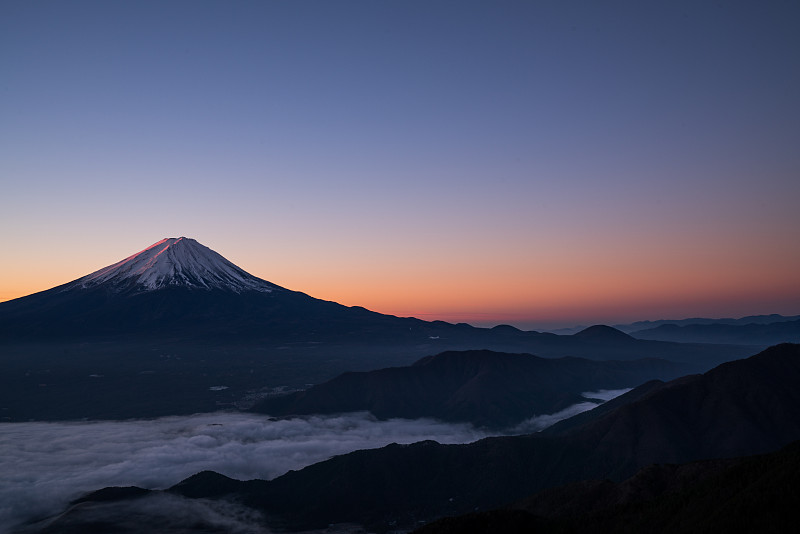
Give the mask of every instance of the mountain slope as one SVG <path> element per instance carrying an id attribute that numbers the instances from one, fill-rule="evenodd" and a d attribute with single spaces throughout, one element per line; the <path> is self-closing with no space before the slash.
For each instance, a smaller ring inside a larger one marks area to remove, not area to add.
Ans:
<path id="1" fill-rule="evenodd" d="M 585 440 L 596 444 L 592 454 L 605 458 L 609 476 L 619 478 L 639 467 L 658 462 L 680 463 L 705 458 L 740 456 L 767 452 L 800 438 L 800 390 L 795 386 L 800 377 L 800 345 L 784 344 L 773 347 L 748 359 L 723 364 L 702 375 L 692 375 L 669 382 L 635 402 L 625 405 L 603 417 L 566 433 L 570 439 Z"/>
<path id="2" fill-rule="evenodd" d="M 431 417 L 447 421 L 472 423 L 478 426 L 503 428 L 517 424 L 536 415 L 551 414 L 587 400 L 581 393 L 602 389 L 618 389 L 632 387 L 652 378 L 670 379 L 680 375 L 683 366 L 663 360 L 605 361 L 601 362 L 577 358 L 544 359 L 528 354 L 513 354 L 488 351 L 444 352 L 421 360 L 411 366 L 356 373 L 347 373 L 310 389 L 281 397 L 268 398 L 255 406 L 253 410 L 276 416 L 303 414 L 325 414 L 365 410 L 382 419 Z"/>
<path id="3" fill-rule="evenodd" d="M 623 533 L 767 532 L 776 534 L 794 531 L 800 516 L 800 442 L 795 442 L 779 451 L 763 455 L 724 460 L 700 461 L 687 464 L 663 464 L 650 466 L 637 472 L 634 476 L 619 483 L 606 480 L 584 481 L 542 491 L 508 508 L 440 520 L 416 530 L 414 534 L 466 534 L 502 531 L 507 534 L 521 534 L 533 531 L 543 533 L 599 534 L 608 532 Z"/>

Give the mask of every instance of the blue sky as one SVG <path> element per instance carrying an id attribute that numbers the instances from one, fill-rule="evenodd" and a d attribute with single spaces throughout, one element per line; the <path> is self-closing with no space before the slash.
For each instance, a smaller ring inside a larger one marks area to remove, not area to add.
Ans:
<path id="1" fill-rule="evenodd" d="M 243 2 L 3 2 L 0 10 L 0 182 L 1 186 L 0 247 L 9 252 L 0 266 L 0 301 L 72 280 L 142 249 L 163 237 L 192 236 L 257 276 L 323 298 L 391 313 L 521 325 L 655 318 L 668 316 L 798 313 L 800 161 L 800 37 L 795 29 L 800 9 L 795 2 Z"/>

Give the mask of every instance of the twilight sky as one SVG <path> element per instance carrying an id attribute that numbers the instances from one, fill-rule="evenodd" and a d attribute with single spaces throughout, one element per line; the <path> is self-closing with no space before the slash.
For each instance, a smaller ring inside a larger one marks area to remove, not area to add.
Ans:
<path id="1" fill-rule="evenodd" d="M 389 313 L 486 325 L 508 323 L 527 328 L 665 318 L 800 312 L 800 4 L 794 1 L 338 1 L 5 1 L 0 8 L 0 301 L 62 284 L 115 262 L 165 237 L 191 236 L 259 278 L 318 297 Z"/>

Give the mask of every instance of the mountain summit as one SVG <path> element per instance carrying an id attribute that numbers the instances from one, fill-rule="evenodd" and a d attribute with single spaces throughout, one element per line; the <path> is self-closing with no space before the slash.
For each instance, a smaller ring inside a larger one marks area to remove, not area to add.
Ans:
<path id="1" fill-rule="evenodd" d="M 143 291 L 151 291 L 170 286 L 179 286 L 196 289 L 220 289 L 237 293 L 252 290 L 263 292 L 272 292 L 277 287 L 251 275 L 212 250 L 191 238 L 180 237 L 162 239 L 149 247 L 119 262 L 85 276 L 68 285 L 65 290 L 77 288 L 89 288 L 102 285 L 119 289 L 133 289 Z"/>

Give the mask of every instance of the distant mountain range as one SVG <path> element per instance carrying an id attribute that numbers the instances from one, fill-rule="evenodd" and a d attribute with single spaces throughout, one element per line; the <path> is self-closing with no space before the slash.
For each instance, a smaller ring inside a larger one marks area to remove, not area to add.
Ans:
<path id="1" fill-rule="evenodd" d="M 688 344 L 635 339 L 610 327 L 595 326 L 571 336 L 522 331 L 506 325 L 491 328 L 391 316 L 317 299 L 256 277 L 191 238 L 166 238 L 128 258 L 61 286 L 0 304 L 0 419 L 5 420 L 151 417 L 246 406 L 280 389 L 301 389 L 330 379 L 345 371 L 360 371 L 410 364 L 420 358 L 449 350 L 484 349 L 549 357 L 573 356 L 597 360 L 659 358 L 686 364 L 696 371 L 753 353 L 754 347 Z"/>
<path id="2" fill-rule="evenodd" d="M 680 325 L 672 324 L 665 324 L 652 328 L 636 331 L 630 334 L 638 339 L 643 339 L 689 343 L 746 344 L 774 344 L 784 342 L 800 343 L 800 319 L 763 323 L 727 324 L 723 323 L 691 324 Z"/>
<path id="3" fill-rule="evenodd" d="M 664 360 L 652 359 L 625 361 L 595 361 L 579 358 L 542 358 L 527 354 L 510 354 L 483 350 L 479 351 L 447 352 L 421 359 L 411 366 L 344 374 L 330 381 L 296 393 L 264 399 L 253 410 L 276 416 L 307 414 L 328 414 L 359 411 L 368 411 L 380 419 L 429 417 L 452 422 L 469 422 L 473 425 L 500 429 L 513 426 L 537 415 L 552 414 L 588 400 L 584 393 L 597 390 L 631 388 L 654 378 L 669 379 L 683 374 L 686 366 Z"/>
<path id="4" fill-rule="evenodd" d="M 623 481 L 651 464 L 674 464 L 714 458 L 731 458 L 772 452 L 800 438 L 800 345 L 781 344 L 747 359 L 726 363 L 700 375 L 687 376 L 666 383 L 650 382 L 602 406 L 600 411 L 582 414 L 583 422 L 532 435 L 489 438 L 465 445 L 442 445 L 430 441 L 345 454 L 269 481 L 239 482 L 211 472 L 198 473 L 167 491 L 187 498 L 234 499 L 263 513 L 282 528 L 299 529 L 322 527 L 331 523 L 355 522 L 380 532 L 439 517 L 499 507 L 546 489 L 592 479 Z M 782 505 L 798 494 L 797 456 L 795 447 L 768 459 L 715 464 L 710 467 L 652 468 L 621 486 L 609 486 L 609 502 L 585 509 L 591 521 L 612 525 L 622 524 L 615 517 L 638 521 L 637 499 L 662 499 L 648 517 L 663 518 L 681 502 L 664 490 L 671 486 L 681 491 L 699 491 L 698 501 L 723 511 L 739 501 L 744 507 L 734 513 L 758 507 L 758 472 L 782 486 L 767 489 L 770 496 L 783 491 Z M 548 499 L 561 504 L 551 517 L 570 515 L 596 493 L 597 483 L 588 482 L 526 500 L 515 508 L 538 511 Z M 81 507 L 75 507 L 51 525 L 94 526 L 88 519 L 82 523 Z M 104 490 L 96 498 L 128 503 L 131 492 L 141 497 L 141 490 Z M 684 509 L 687 518 L 702 516 L 702 510 L 694 506 Z M 730 494 L 728 505 L 712 498 L 721 491 Z M 602 511 L 617 505 L 630 507 L 604 516 Z M 724 484 L 745 484 L 739 492 Z M 491 522 L 492 514 L 472 519 Z M 710 524 L 726 524 L 719 517 Z M 628 490 L 639 495 L 624 496 Z"/>
<path id="5" fill-rule="evenodd" d="M 770 314 L 766 315 L 756 315 L 746 316 L 739 318 L 689 318 L 677 320 L 663 320 L 649 321 L 651 320 L 639 321 L 628 324 L 614 325 L 614 327 L 627 333 L 656 328 L 665 325 L 687 326 L 688 325 L 709 325 L 713 324 L 742 326 L 753 324 L 759 324 L 766 325 L 780 322 L 800 320 L 800 315 L 789 316 L 785 316 L 778 314 Z"/>
<path id="6" fill-rule="evenodd" d="M 628 334 L 634 334 L 640 331 L 652 330 L 665 325 L 681 326 L 698 325 L 720 325 L 743 326 L 754 324 L 759 325 L 766 325 L 781 322 L 800 320 L 800 315 L 788 316 L 777 314 L 770 314 L 766 315 L 755 315 L 738 318 L 699 318 L 701 317 L 669 320 L 665 319 L 652 321 L 650 320 L 638 321 L 632 323 L 614 324 L 614 328 Z M 571 335 L 584 330 L 587 326 L 575 326 L 549 330 L 546 331 L 561 335 Z M 753 344 L 749 340 L 746 344 Z"/>

